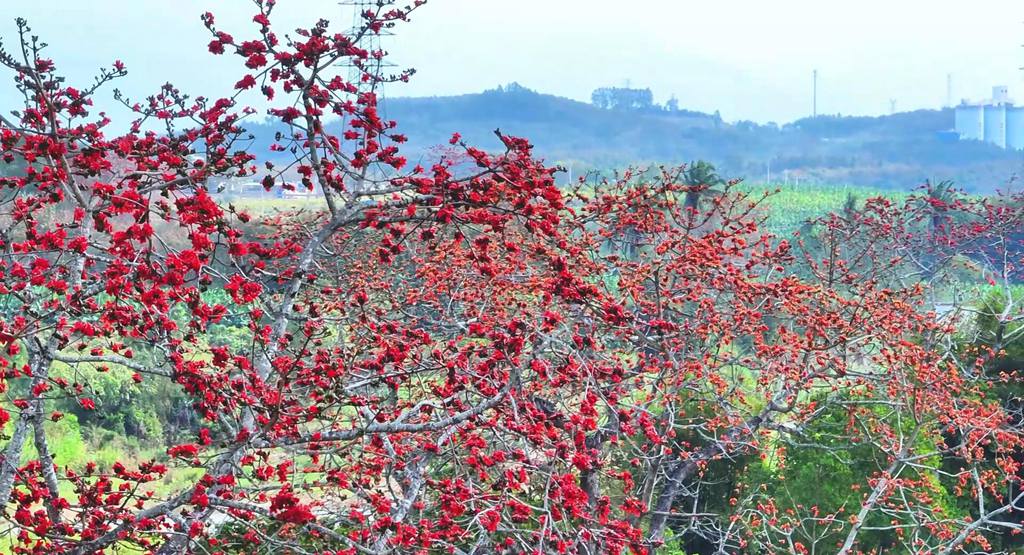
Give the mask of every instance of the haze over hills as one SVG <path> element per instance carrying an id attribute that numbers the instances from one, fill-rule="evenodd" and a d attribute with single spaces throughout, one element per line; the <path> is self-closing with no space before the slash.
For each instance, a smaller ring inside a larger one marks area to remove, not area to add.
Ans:
<path id="1" fill-rule="evenodd" d="M 773 183 L 849 184 L 908 189 L 929 180 L 951 179 L 968 190 L 992 190 L 1003 186 L 1024 168 L 1024 154 L 976 142 L 959 141 L 949 132 L 953 123 L 952 109 L 921 110 L 878 117 L 846 117 L 833 115 L 802 119 L 783 125 L 724 121 L 721 116 L 654 104 L 605 107 L 541 93 L 513 84 L 479 93 L 454 96 L 387 99 L 383 107 L 386 117 L 400 121 L 399 131 L 410 138 L 403 151 L 411 160 L 429 156 L 430 148 L 447 142 L 453 132 L 459 132 L 469 144 L 494 150 L 501 146 L 492 132 L 499 127 L 504 133 L 530 138 L 539 156 L 572 168 L 576 174 L 593 169 L 606 170 L 641 161 L 652 163 L 680 163 L 702 158 L 716 164 L 724 175 L 761 183 L 770 177 Z M 274 130 L 259 124 L 249 126 L 260 144 L 271 144 Z"/>

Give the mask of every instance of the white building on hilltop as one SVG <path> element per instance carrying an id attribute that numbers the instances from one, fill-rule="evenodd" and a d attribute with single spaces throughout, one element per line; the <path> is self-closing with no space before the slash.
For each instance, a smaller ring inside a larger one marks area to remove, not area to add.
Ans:
<path id="1" fill-rule="evenodd" d="M 993 86 L 992 98 L 977 102 L 962 101 L 955 109 L 955 129 L 961 140 L 970 140 L 987 142 L 1003 148 L 1018 150 L 1024 149 L 1024 106 L 1017 106 L 1010 100 L 1007 86 Z"/>

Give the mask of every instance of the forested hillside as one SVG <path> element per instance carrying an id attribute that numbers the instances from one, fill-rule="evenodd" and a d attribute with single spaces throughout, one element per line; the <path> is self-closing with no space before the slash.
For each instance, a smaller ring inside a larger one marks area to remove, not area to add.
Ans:
<path id="1" fill-rule="evenodd" d="M 656 106 L 644 109 L 603 109 L 591 104 L 540 93 L 514 84 L 475 94 L 445 97 L 387 99 L 382 107 L 386 117 L 402 122 L 399 130 L 411 139 L 405 151 L 411 156 L 428 152 L 434 145 L 445 144 L 454 130 L 474 144 L 498 149 L 494 129 L 530 138 L 540 156 L 573 167 L 577 174 L 590 169 L 606 169 L 640 162 L 679 163 L 697 159 L 709 160 L 725 172 L 758 182 L 768 179 L 769 165 L 773 182 L 862 185 L 889 188 L 907 188 L 919 185 L 926 179 L 937 180 L 951 179 L 971 190 L 992 190 L 1020 171 L 1022 155 L 984 144 L 954 141 L 942 134 L 953 126 L 952 110 L 921 110 L 880 117 L 817 116 L 782 125 L 724 121 L 722 116 Z M 249 125 L 265 148 L 272 142 L 274 130 L 264 125 Z"/>

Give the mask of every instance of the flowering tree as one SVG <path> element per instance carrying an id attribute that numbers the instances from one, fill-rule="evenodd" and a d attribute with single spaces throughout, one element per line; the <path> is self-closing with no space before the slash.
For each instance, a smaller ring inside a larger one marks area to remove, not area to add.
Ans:
<path id="1" fill-rule="evenodd" d="M 983 371 L 985 356 L 952 341 L 958 328 L 924 309 L 928 284 L 954 263 L 989 264 L 1020 220 L 1020 202 L 889 205 L 878 199 L 860 212 L 823 221 L 819 235 L 796 244 L 761 232 L 762 201 L 737 190 L 734 183 L 697 204 L 680 168 L 634 172 L 568 189 L 555 187 L 555 170 L 533 156 L 528 141 L 498 133 L 504 151 L 488 154 L 452 136 L 450 151 L 428 167 L 410 167 L 398 150 L 405 138 L 380 113 L 374 88 L 388 78 L 375 71 L 383 52 L 364 50 L 365 38 L 403 22 L 419 7 L 380 3 L 354 32 L 334 33 L 325 20 L 283 37 L 271 28 L 273 1 L 258 0 L 250 39 L 234 38 L 205 13 L 212 54 L 238 56 L 243 66 L 232 98 L 192 98 L 168 85 L 142 103 L 119 97 L 137 118 L 125 134 L 107 136 L 108 117 L 91 113 L 94 94 L 127 72 L 117 61 L 87 88 L 68 87 L 22 20 L 15 45 L 0 52 L 0 63 L 14 71 L 26 106 L 0 121 L 0 148 L 10 176 L 0 178 L 0 293 L 3 297 L 3 420 L 8 437 L 0 465 L 0 501 L 12 550 L 27 553 L 94 553 L 129 547 L 147 552 L 302 553 L 645 553 L 680 539 L 721 551 L 862 551 L 864 534 L 886 528 L 909 551 L 987 547 L 993 528 L 1019 526 L 1000 518 L 1020 499 L 1004 494 L 1017 470 L 1018 431 L 999 402 L 986 396 L 995 378 Z M 54 460 L 47 425 L 65 417 L 54 408 L 69 398 L 90 411 L 95 376 L 117 369 L 132 380 L 172 382 L 187 394 L 202 424 L 159 460 L 124 460 L 110 465 Z M 867 469 L 844 506 L 787 505 L 783 494 L 787 451 L 845 452 L 852 445 Z M 253 218 L 210 192 L 222 176 L 258 176 L 268 189 L 283 187 L 287 170 L 321 193 L 313 209 Z M 293 157 L 287 165 L 259 164 L 241 125 L 248 93 L 269 101 L 268 117 L 284 129 L 273 148 Z M 944 480 L 969 509 L 940 511 Z M 231 342 L 218 338 L 225 326 L 239 331 Z M 355 83 L 342 74 L 345 66 L 359 68 Z M 935 256 L 913 258 L 923 243 Z"/>

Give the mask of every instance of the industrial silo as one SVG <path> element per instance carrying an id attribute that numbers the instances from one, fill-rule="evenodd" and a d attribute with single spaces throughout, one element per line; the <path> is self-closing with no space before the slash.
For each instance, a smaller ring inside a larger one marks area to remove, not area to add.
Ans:
<path id="1" fill-rule="evenodd" d="M 983 107 L 983 124 L 984 128 L 983 133 L 985 142 L 994 144 L 1002 148 L 1006 147 L 1006 105 L 987 105 Z"/>
<path id="2" fill-rule="evenodd" d="M 961 104 L 955 108 L 955 129 L 963 140 L 975 140 L 980 141 L 984 139 L 984 126 L 983 109 L 981 105 Z"/>
<path id="3" fill-rule="evenodd" d="M 1007 107 L 1006 114 L 1006 144 L 1008 148 L 1019 150 L 1024 149 L 1024 107 L 1015 106 Z"/>

